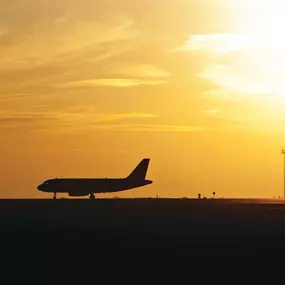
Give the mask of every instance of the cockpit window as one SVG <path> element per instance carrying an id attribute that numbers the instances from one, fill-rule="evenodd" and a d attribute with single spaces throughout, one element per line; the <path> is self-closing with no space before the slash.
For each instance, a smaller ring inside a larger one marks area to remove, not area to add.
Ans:
<path id="1" fill-rule="evenodd" d="M 48 185 L 48 182 L 46 181 L 42 184 L 47 185 Z"/>

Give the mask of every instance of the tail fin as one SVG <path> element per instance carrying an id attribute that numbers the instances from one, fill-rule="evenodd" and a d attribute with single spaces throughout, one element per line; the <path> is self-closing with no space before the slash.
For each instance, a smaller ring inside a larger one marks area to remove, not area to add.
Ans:
<path id="1" fill-rule="evenodd" d="M 129 179 L 136 180 L 145 180 L 150 159 L 148 158 L 146 158 L 142 160 L 132 172 L 127 178 Z"/>

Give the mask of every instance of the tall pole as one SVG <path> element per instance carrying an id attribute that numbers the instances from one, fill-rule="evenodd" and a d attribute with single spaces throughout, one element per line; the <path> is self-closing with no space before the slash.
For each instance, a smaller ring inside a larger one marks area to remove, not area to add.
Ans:
<path id="1" fill-rule="evenodd" d="M 283 170 L 284 174 L 283 172 L 283 196 L 285 199 L 285 150 L 283 149 L 282 148 L 281 153 L 283 156 L 283 161 L 284 159 L 283 164 L 284 162 Z"/>

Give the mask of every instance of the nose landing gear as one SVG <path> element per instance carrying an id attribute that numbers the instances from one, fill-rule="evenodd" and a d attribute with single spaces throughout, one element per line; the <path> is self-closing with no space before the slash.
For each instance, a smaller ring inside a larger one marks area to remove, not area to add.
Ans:
<path id="1" fill-rule="evenodd" d="M 53 200 L 54 199 L 55 201 L 56 197 L 56 192 L 54 192 Z"/>

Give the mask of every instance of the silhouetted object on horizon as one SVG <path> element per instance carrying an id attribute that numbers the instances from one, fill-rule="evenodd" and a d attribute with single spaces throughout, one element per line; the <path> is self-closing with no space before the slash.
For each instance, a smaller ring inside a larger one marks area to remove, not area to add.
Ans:
<path id="1" fill-rule="evenodd" d="M 53 199 L 56 199 L 56 193 L 67 193 L 71 196 L 86 196 L 90 195 L 90 199 L 95 199 L 95 193 L 105 193 L 122 191 L 140 187 L 151 184 L 153 182 L 150 180 L 145 180 L 150 159 L 146 158 L 141 161 L 128 177 L 124 178 L 58 178 L 46 180 L 42 184 L 37 187 L 38 190 L 43 192 L 54 193 Z"/>
<path id="2" fill-rule="evenodd" d="M 198 193 L 198 199 L 201 199 L 201 195 L 202 194 Z"/>
<path id="3" fill-rule="evenodd" d="M 283 156 L 283 162 L 284 166 L 283 167 L 283 198 L 285 198 L 285 150 L 283 149 L 282 148 L 281 153 Z"/>
<path id="4" fill-rule="evenodd" d="M 214 191 L 213 194 L 213 198 L 215 198 L 216 193 Z"/>

